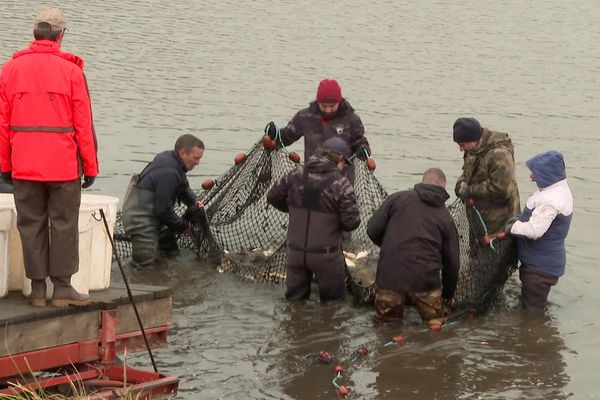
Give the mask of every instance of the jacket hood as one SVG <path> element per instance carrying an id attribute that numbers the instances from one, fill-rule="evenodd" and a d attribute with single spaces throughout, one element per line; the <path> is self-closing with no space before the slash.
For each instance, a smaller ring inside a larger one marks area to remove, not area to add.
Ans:
<path id="1" fill-rule="evenodd" d="M 422 201 L 435 207 L 443 206 L 450 197 L 446 190 L 443 187 L 435 185 L 420 183 L 414 185 L 414 189 L 419 197 Z"/>
<path id="2" fill-rule="evenodd" d="M 338 170 L 336 163 L 324 157 L 312 155 L 309 159 L 306 166 L 309 172 L 320 173 L 326 173 Z"/>
<path id="3" fill-rule="evenodd" d="M 566 170 L 564 160 L 562 155 L 560 152 L 552 150 L 544 153 L 539 154 L 530 159 L 526 163 L 527 167 L 532 171 L 535 177 L 535 182 L 539 188 L 545 188 L 559 181 L 566 179 Z"/>
<path id="4" fill-rule="evenodd" d="M 342 99 L 339 106 L 338 110 L 335 114 L 334 117 L 345 115 L 354 112 L 354 109 L 346 99 Z M 320 115 L 322 114 L 318 106 L 318 102 L 316 100 L 310 103 L 309 104 L 309 109 L 310 109 L 312 113 Z"/>
<path id="5" fill-rule="evenodd" d="M 49 40 L 36 40 L 31 42 L 30 46 L 26 49 L 17 52 L 13 55 L 13 59 L 26 55 L 30 54 L 39 53 L 51 53 L 63 58 L 68 61 L 72 62 L 82 69 L 83 69 L 84 65 L 83 59 L 76 55 L 71 53 L 65 52 L 61 52 L 59 43 Z"/>
<path id="6" fill-rule="evenodd" d="M 493 149 L 496 148 L 502 147 L 506 149 L 514 156 L 514 147 L 511 140 L 509 135 L 507 133 L 495 132 L 489 130 L 485 128 L 481 138 L 479 146 L 474 150 L 474 154 L 484 154 Z"/>

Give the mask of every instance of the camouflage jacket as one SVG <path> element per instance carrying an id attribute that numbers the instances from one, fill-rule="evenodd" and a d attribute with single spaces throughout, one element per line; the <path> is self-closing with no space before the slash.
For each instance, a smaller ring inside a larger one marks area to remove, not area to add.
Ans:
<path id="1" fill-rule="evenodd" d="M 466 187 L 470 188 L 471 198 L 475 199 L 475 205 L 481 214 L 489 233 L 499 232 L 503 229 L 506 222 L 510 217 L 520 214 L 520 202 L 515 173 L 514 150 L 511 140 L 508 134 L 485 129 L 477 148 L 464 154 L 463 172 L 457 182 L 455 190 L 457 196 Z"/>
<path id="2" fill-rule="evenodd" d="M 288 230 L 288 245 L 310 249 L 319 249 L 325 247 L 335 247 L 341 244 L 342 231 L 350 231 L 356 229 L 360 223 L 360 215 L 353 186 L 346 177 L 342 176 L 335 163 L 323 157 L 312 156 L 305 167 L 300 166 L 286 175 L 274 186 L 268 192 L 267 201 L 280 211 L 289 212 L 290 218 Z"/>
<path id="3" fill-rule="evenodd" d="M 364 135 L 364 128 L 361 120 L 352 107 L 345 99 L 340 104 L 338 111 L 331 120 L 327 121 L 322 118 L 321 112 L 316 101 L 311 102 L 308 107 L 299 111 L 292 119 L 287 126 L 281 129 L 283 143 L 287 146 L 297 141 L 300 137 L 304 136 L 305 152 L 305 160 L 309 159 L 321 145 L 327 139 L 338 136 L 345 140 L 350 147 L 353 154 L 357 152 L 364 147 L 371 153 L 368 141 Z"/>

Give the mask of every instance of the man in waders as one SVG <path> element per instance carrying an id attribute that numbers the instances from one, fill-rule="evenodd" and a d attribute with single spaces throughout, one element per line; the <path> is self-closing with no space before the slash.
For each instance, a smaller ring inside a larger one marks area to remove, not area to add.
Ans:
<path id="1" fill-rule="evenodd" d="M 31 304 L 40 307 L 46 306 L 46 279 L 49 275 L 54 287 L 51 304 L 56 307 L 81 306 L 91 303 L 89 296 L 77 292 L 71 285 L 71 277 L 79 269 L 79 236 L 78 223 L 82 189 L 92 185 L 98 173 L 97 146 L 93 127 L 90 98 L 83 70 L 84 61 L 76 55 L 60 51 L 66 28 L 66 19 L 59 9 L 49 8 L 40 12 L 34 21 L 33 34 L 35 39 L 27 49 L 18 52 L 3 67 L 0 76 L 0 162 L 3 179 L 7 182 L 13 182 L 18 229 L 21 237 L 26 275 L 32 282 Z M 84 184 L 79 180 L 83 174 Z"/>
<path id="2" fill-rule="evenodd" d="M 450 197 L 445 189 L 446 183 L 446 176 L 439 168 L 432 168 L 424 172 L 421 183 L 416 184 L 412 190 L 401 191 L 389 196 L 368 222 L 367 234 L 375 244 L 381 247 L 380 258 L 378 263 L 375 293 L 375 308 L 378 320 L 384 322 L 402 319 L 405 304 L 409 298 L 415 305 L 424 323 L 430 325 L 443 324 L 447 319 L 447 312 L 443 303 L 452 301 L 457 284 L 460 264 L 458 232 L 453 219 L 445 205 L 446 200 Z"/>
<path id="3" fill-rule="evenodd" d="M 369 144 L 364 134 L 364 128 L 361 120 L 347 100 L 342 97 L 341 87 L 335 79 L 324 79 L 319 83 L 316 100 L 310 103 L 308 107 L 297 112 L 288 125 L 280 130 L 280 139 L 283 145 L 288 146 L 304 136 L 304 157 L 306 162 L 327 139 L 337 137 L 343 139 L 349 147 L 352 154 L 365 162 L 371 153 Z M 265 128 L 265 134 L 273 139 L 277 138 L 277 127 L 272 120 Z M 343 173 L 354 183 L 354 170 L 351 164 Z"/>
<path id="4" fill-rule="evenodd" d="M 122 210 L 124 228 L 132 242 L 132 251 L 133 265 L 139 269 L 150 268 L 159 258 L 159 251 L 177 251 L 176 235 L 189 230 L 190 226 L 188 222 L 176 214 L 174 207 L 177 201 L 183 202 L 186 206 L 202 208 L 203 204 L 198 200 L 189 185 L 186 174 L 199 164 L 204 152 L 204 143 L 193 135 L 185 134 L 178 138 L 173 149 L 159 153 L 152 162 L 147 165 L 140 174 L 133 176 L 125 198 Z"/>
<path id="5" fill-rule="evenodd" d="M 335 137 L 327 140 L 323 143 L 322 148 L 309 158 L 305 166 L 300 166 L 282 178 L 268 193 L 267 201 L 278 210 L 289 213 L 289 222 L 287 238 L 286 287 L 285 297 L 290 300 L 304 300 L 310 297 L 311 280 L 314 273 L 318 282 L 320 301 L 325 302 L 343 298 L 345 290 L 345 262 L 341 247 L 342 232 L 355 230 L 360 224 L 360 215 L 353 187 L 348 179 L 342 173 L 350 155 L 350 148 L 343 139 Z"/>
<path id="6" fill-rule="evenodd" d="M 503 231 L 507 220 L 520 213 L 520 202 L 515 173 L 514 147 L 508 134 L 484 129 L 475 118 L 462 118 L 456 119 L 453 128 L 453 140 L 458 144 L 460 151 L 464 152 L 463 172 L 458 179 L 455 189 L 456 195 L 464 202 L 470 199 L 474 200 L 474 205 L 483 219 L 484 227 L 478 216 L 474 215 L 474 209 L 469 209 L 468 216 L 472 232 L 476 230 L 482 238 L 486 233 L 493 234 Z"/>

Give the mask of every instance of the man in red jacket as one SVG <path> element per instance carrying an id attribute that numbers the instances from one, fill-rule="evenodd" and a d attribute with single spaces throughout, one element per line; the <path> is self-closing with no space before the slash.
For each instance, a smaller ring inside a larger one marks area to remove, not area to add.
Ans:
<path id="1" fill-rule="evenodd" d="M 13 181 L 18 228 L 21 236 L 26 274 L 32 281 L 31 304 L 40 307 L 45 306 L 46 279 L 49 275 L 54 287 L 52 305 L 57 307 L 89 305 L 90 297 L 77 292 L 70 284 L 71 276 L 78 271 L 78 220 L 82 189 L 92 185 L 98 173 L 97 146 L 93 126 L 90 99 L 83 70 L 83 60 L 75 55 L 61 51 L 60 47 L 66 28 L 66 19 L 60 10 L 50 8 L 42 11 L 36 18 L 33 32 L 35 39 L 27 49 L 18 52 L 4 65 L 0 74 L 0 170 L 5 181 Z M 84 175 L 84 185 L 79 181 Z"/>

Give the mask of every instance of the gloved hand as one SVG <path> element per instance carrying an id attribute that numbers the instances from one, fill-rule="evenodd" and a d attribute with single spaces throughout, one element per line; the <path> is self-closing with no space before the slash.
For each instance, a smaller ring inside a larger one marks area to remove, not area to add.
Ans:
<path id="1" fill-rule="evenodd" d="M 515 217 L 511 217 L 507 222 L 505 226 L 504 231 L 506 235 L 510 235 L 511 233 L 511 229 L 515 222 L 520 220 L 518 216 L 513 216 Z"/>
<path id="2" fill-rule="evenodd" d="M 83 184 L 80 186 L 85 189 L 91 186 L 92 186 L 95 180 L 95 176 L 89 176 L 85 175 L 83 180 Z"/>
<path id="3" fill-rule="evenodd" d="M 274 140 L 276 138 L 277 128 L 277 127 L 273 121 L 270 121 L 266 126 L 264 130 L 265 135 L 267 135 L 272 139 Z"/>
<path id="4" fill-rule="evenodd" d="M 1 175 L 4 182 L 12 185 L 13 181 L 12 176 L 12 172 L 10 171 L 6 172 L 2 172 Z"/>
<path id="5" fill-rule="evenodd" d="M 185 211 L 182 216 L 183 219 L 191 224 L 192 223 L 197 223 L 201 218 L 204 211 L 203 208 L 198 207 L 195 205 L 188 207 Z"/>
<path id="6" fill-rule="evenodd" d="M 367 147 L 361 147 L 356 153 L 356 157 L 361 160 L 366 162 L 368 158 L 369 158 L 371 154 Z"/>
<path id="7" fill-rule="evenodd" d="M 469 187 L 467 186 L 466 186 L 460 191 L 459 196 L 459 197 L 463 203 L 464 202 L 467 201 L 471 196 L 471 191 Z"/>

